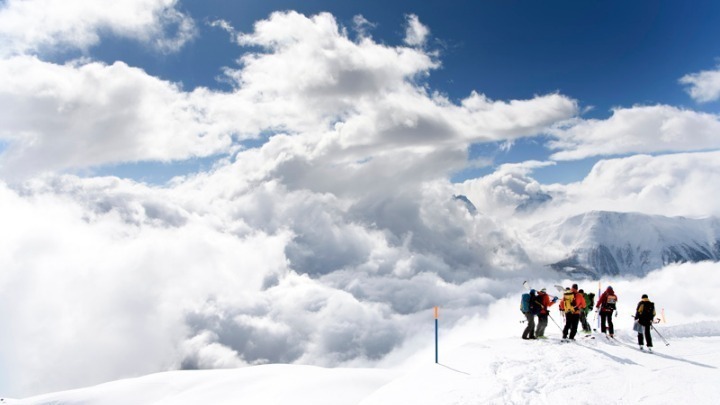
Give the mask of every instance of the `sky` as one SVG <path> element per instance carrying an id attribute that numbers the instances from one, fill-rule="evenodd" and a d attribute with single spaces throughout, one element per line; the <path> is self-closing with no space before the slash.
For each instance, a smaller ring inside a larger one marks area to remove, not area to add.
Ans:
<path id="1" fill-rule="evenodd" d="M 523 280 L 559 277 L 548 266 L 572 253 L 573 240 L 551 254 L 531 230 L 591 211 L 616 211 L 717 221 L 720 190 L 720 79 L 717 6 L 711 2 L 572 3 L 566 2 L 459 2 L 451 6 L 434 2 L 189 2 L 176 0 L 84 1 L 76 0 L 0 1 L 0 321 L 10 333 L 0 335 L 0 394 L 21 397 L 169 370 L 238 367 L 276 363 L 339 367 L 370 367 L 407 355 L 429 307 L 442 306 L 448 323 L 455 324 L 470 314 L 486 314 L 492 303 L 514 292 Z M 709 231 L 705 243 L 713 244 L 720 236 Z"/>

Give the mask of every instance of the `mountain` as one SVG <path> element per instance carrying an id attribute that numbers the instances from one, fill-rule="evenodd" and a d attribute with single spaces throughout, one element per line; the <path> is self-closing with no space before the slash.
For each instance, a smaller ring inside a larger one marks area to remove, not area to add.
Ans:
<path id="1" fill-rule="evenodd" d="M 633 275 L 640 276 L 671 263 L 710 261 L 720 261 L 720 222 L 717 218 L 693 219 L 682 217 L 668 217 L 635 213 L 627 213 L 600 211 L 594 211 L 550 223 L 542 223 L 531 228 L 531 234 L 540 241 L 567 251 L 566 258 L 550 265 L 553 269 L 575 276 L 579 275 L 594 278 L 610 275 Z"/>

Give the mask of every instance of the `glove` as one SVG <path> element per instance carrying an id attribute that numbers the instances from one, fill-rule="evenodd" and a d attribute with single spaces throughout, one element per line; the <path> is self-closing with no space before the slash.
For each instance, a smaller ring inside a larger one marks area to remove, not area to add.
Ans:
<path id="1" fill-rule="evenodd" d="M 554 297 L 552 300 L 553 303 L 557 302 L 558 298 L 559 297 Z"/>

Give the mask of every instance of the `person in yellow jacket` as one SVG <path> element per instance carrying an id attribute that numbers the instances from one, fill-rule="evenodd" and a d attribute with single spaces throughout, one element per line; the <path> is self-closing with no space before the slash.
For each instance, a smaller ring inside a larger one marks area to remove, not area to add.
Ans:
<path id="1" fill-rule="evenodd" d="M 573 284 L 571 289 L 566 288 L 560 306 L 560 310 L 564 313 L 565 319 L 565 326 L 563 330 L 563 340 L 574 340 L 580 319 L 580 313 L 586 306 L 586 305 L 583 295 L 579 293 L 577 284 Z"/>

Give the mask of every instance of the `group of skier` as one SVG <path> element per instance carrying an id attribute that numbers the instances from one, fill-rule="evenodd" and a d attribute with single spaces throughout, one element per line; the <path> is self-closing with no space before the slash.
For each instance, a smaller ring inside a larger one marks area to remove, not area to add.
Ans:
<path id="1" fill-rule="evenodd" d="M 613 316 L 617 317 L 617 304 L 618 298 L 612 286 L 608 286 L 595 303 L 595 293 L 585 293 L 583 289 L 579 289 L 577 283 L 571 286 L 564 288 L 556 286 L 562 293 L 561 297 L 548 295 L 545 287 L 538 291 L 532 289 L 523 295 L 521 301 L 521 310 L 526 318 L 527 325 L 522 334 L 522 339 L 546 339 L 545 332 L 549 317 L 562 331 L 562 341 L 574 341 L 581 323 L 583 332 L 590 337 L 593 330 L 588 321 L 588 315 L 594 305 L 596 316 L 600 316 L 600 331 L 611 340 L 615 335 Z M 647 295 L 643 294 L 634 314 L 635 324 L 634 329 L 638 334 L 638 344 L 640 349 L 644 351 L 644 343 L 651 352 L 652 344 L 651 328 L 656 315 L 654 303 L 649 300 Z M 564 319 L 564 329 L 560 326 L 550 314 L 550 307 L 559 301 L 559 310 Z M 538 319 L 537 326 L 535 320 L 536 315 Z"/>

